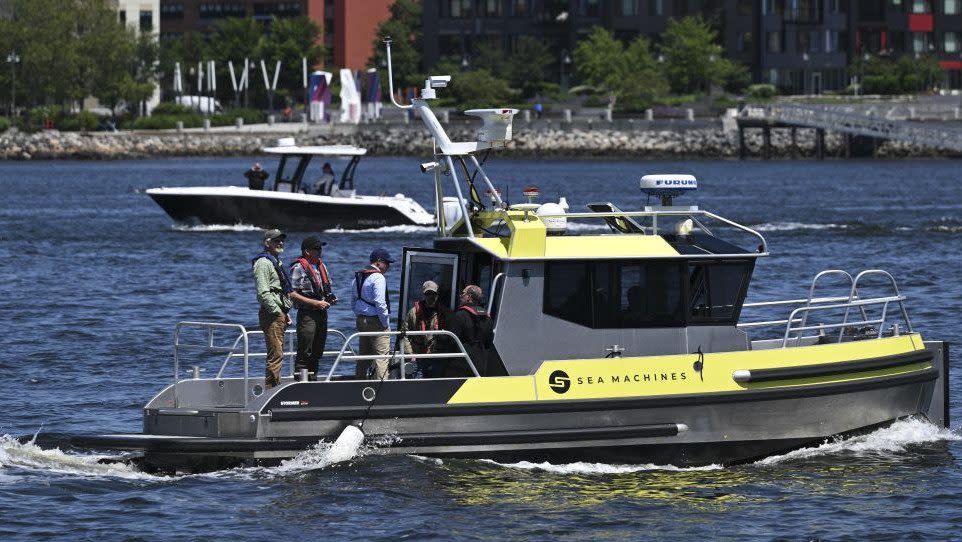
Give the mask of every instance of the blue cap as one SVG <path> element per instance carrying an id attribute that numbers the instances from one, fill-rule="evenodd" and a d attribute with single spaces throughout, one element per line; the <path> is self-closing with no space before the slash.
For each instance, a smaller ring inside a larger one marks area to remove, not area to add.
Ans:
<path id="1" fill-rule="evenodd" d="M 370 256 L 370 262 L 383 261 L 389 263 L 394 263 L 394 261 L 389 254 L 388 251 L 382 248 L 378 248 L 373 250 Z"/>

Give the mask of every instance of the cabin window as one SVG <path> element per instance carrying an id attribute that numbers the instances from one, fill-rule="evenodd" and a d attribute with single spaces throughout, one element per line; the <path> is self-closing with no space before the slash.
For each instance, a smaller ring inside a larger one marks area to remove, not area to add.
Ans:
<path id="1" fill-rule="evenodd" d="M 575 323 L 596 329 L 617 328 L 670 327 L 684 326 L 685 322 L 683 295 L 685 264 L 679 261 L 645 262 L 635 261 L 609 262 L 579 262 L 547 263 L 545 271 L 544 313 Z"/>
<path id="2" fill-rule="evenodd" d="M 591 326 L 591 316 L 589 300 L 590 287 L 587 264 L 580 262 L 559 262 L 546 264 L 544 300 L 544 313 L 567 321 L 586 326 Z"/>
<path id="3" fill-rule="evenodd" d="M 745 294 L 751 267 L 748 262 L 693 262 L 688 265 L 689 293 L 689 324 L 732 324 L 737 320 Z"/>

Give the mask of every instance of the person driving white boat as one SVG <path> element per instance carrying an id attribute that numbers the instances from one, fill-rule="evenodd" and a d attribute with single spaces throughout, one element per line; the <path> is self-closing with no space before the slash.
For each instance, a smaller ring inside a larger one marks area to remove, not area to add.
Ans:
<path id="1" fill-rule="evenodd" d="M 314 185 L 309 193 L 320 195 L 331 195 L 336 179 L 335 174 L 330 162 L 325 162 L 322 168 L 322 173 Z"/>

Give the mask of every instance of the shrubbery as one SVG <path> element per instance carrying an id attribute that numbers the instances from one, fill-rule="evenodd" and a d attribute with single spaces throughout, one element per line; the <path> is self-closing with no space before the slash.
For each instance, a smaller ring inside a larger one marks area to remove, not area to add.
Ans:
<path id="1" fill-rule="evenodd" d="M 756 99 L 770 99 L 777 95 L 777 90 L 775 86 L 770 84 L 755 84 L 749 86 L 746 93 L 748 97 Z"/>
<path id="2" fill-rule="evenodd" d="M 11 122 L 9 118 L 0 116 L 0 132 L 6 131 L 6 130 L 10 128 L 11 124 Z"/>
<path id="3" fill-rule="evenodd" d="M 100 125 L 100 118 L 95 114 L 88 111 L 82 111 L 76 114 L 64 116 L 56 122 L 57 128 L 62 131 L 89 131 L 94 130 Z"/>

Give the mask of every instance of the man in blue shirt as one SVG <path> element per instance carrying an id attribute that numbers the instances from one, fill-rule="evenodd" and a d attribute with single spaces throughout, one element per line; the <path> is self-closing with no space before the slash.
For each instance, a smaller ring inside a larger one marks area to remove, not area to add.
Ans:
<path id="1" fill-rule="evenodd" d="M 385 275 L 394 261 L 386 250 L 379 248 L 370 253 L 370 266 L 355 273 L 351 288 L 352 296 L 352 307 L 356 317 L 357 331 L 364 332 L 389 331 L 389 322 L 390 306 L 387 296 Z M 356 367 L 356 378 L 367 379 L 369 369 L 375 360 L 374 378 L 379 380 L 387 377 L 390 348 L 390 335 L 380 335 L 364 336 L 360 338 L 360 355 L 380 355 L 385 356 L 374 360 L 358 360 Z"/>

